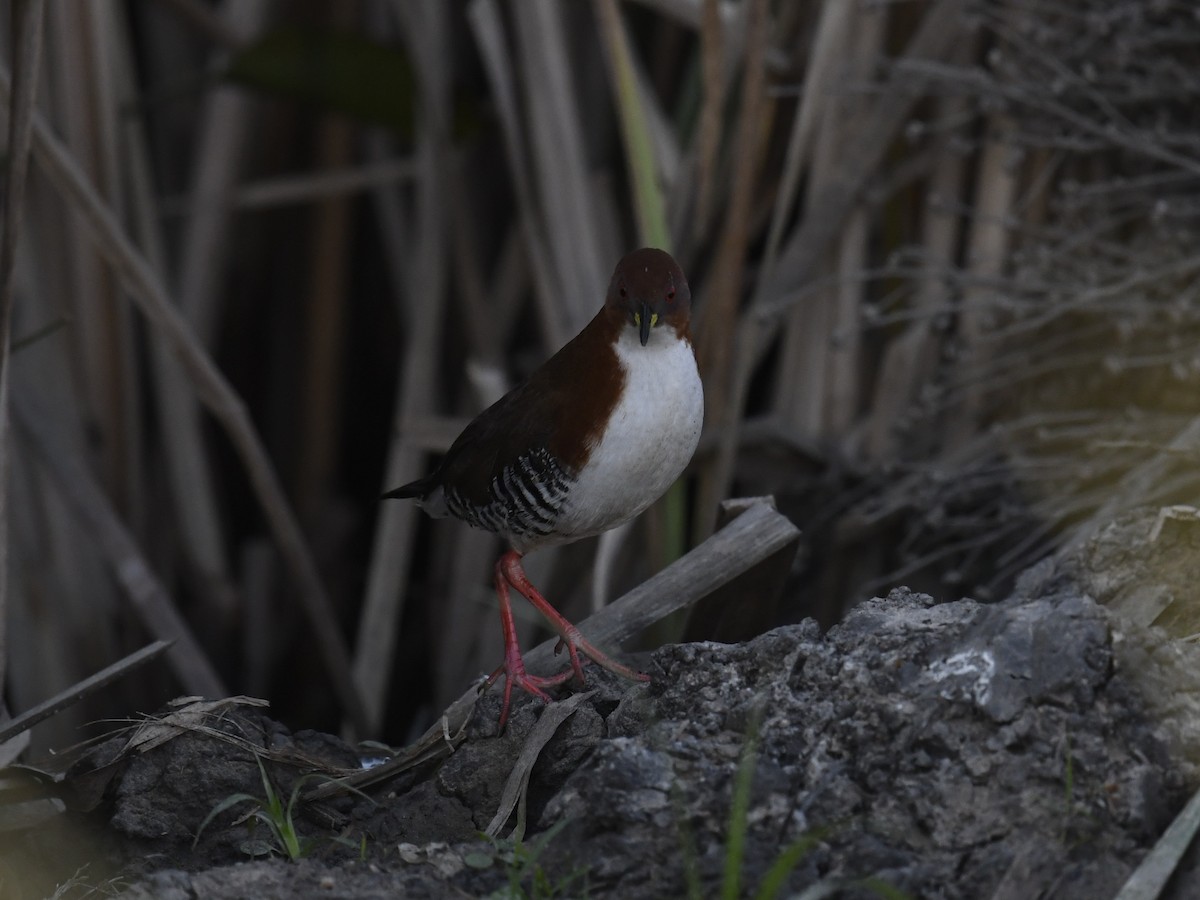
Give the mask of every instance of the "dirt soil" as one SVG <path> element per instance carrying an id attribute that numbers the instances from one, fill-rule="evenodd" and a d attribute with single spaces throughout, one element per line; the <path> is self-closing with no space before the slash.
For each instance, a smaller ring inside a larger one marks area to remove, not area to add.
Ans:
<path id="1" fill-rule="evenodd" d="M 1184 804 L 1194 773 L 1171 722 L 1147 717 L 1139 670 L 1158 665 L 1145 651 L 1125 659 L 1122 648 L 1144 646 L 1090 599 L 1058 584 L 1054 592 L 987 605 L 965 600 L 941 604 L 903 589 L 862 605 L 825 635 L 809 621 L 736 645 L 704 643 L 664 646 L 644 664 L 654 681 L 636 686 L 592 672 L 591 692 L 545 707 L 521 697 L 507 731 L 497 737 L 498 691 L 481 699 L 455 752 L 356 794 L 297 804 L 295 828 L 312 845 L 299 863 L 286 860 L 248 798 L 209 818 L 215 807 L 235 796 L 265 797 L 259 757 L 284 800 L 305 772 L 334 776 L 361 767 L 361 752 L 328 735 L 290 732 L 257 707 L 237 704 L 191 708 L 184 726 L 118 736 L 92 750 L 66 781 L 74 812 L 55 819 L 57 868 L 70 873 L 80 857 L 105 860 L 80 874 L 78 882 L 129 898 L 330 898 L 504 896 L 621 898 L 712 897 L 735 872 L 742 896 L 776 885 L 782 897 L 821 883 L 830 896 L 952 898 L 1105 898 L 1113 895 Z M 532 763 L 523 805 L 491 839 L 483 837 L 522 754 Z M 29 862 L 40 843 L 27 834 L 27 845 L 2 844 L 0 863 Z M 1171 898 L 1199 896 L 1195 867 L 1177 877 Z M 526 825 L 523 842 L 507 839 L 520 816 Z M 739 770 L 751 786 L 737 809 Z M 322 783 L 310 775 L 301 791 Z"/>

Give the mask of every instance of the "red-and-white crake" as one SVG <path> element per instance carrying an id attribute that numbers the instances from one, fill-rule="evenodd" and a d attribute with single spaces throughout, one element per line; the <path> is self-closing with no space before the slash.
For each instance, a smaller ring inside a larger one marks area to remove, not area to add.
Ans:
<path id="1" fill-rule="evenodd" d="M 413 498 L 433 517 L 452 516 L 502 536 L 510 549 L 497 561 L 494 574 L 504 638 L 504 662 L 487 680 L 490 687 L 502 674 L 506 680 L 499 728 L 506 724 L 513 685 L 547 701 L 546 689 L 576 676 L 584 683 L 580 654 L 626 678 L 648 680 L 598 650 L 534 588 L 523 571 L 522 556 L 532 550 L 599 534 L 634 518 L 660 497 L 685 469 L 697 446 L 703 419 L 703 393 L 689 331 L 690 291 L 680 266 L 667 252 L 644 247 L 623 257 L 615 269 L 603 307 L 590 323 L 525 381 L 475 418 L 455 441 L 433 473 L 389 492 L 384 497 Z M 571 668 L 544 678 L 527 673 L 517 641 L 508 588 L 518 591 L 545 617 L 569 653 Z"/>

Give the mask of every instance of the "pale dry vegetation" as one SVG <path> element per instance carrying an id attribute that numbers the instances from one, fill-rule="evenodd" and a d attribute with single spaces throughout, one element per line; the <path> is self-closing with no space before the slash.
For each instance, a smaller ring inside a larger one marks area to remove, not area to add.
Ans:
<path id="1" fill-rule="evenodd" d="M 810 550 L 783 607 L 763 614 L 764 624 L 818 613 L 827 621 L 860 596 L 898 583 L 995 598 L 1024 566 L 1130 505 L 1197 502 L 1200 153 L 1200 22 L 1192 2 L 985 0 L 774 2 L 767 0 L 408 0 L 323 3 L 9 1 L 3 6 L 1 118 L 10 202 L 30 150 L 21 210 L 6 204 L 2 301 L 12 296 L 12 337 L 5 368 L 8 552 L 0 662 L 4 699 L 15 714 L 157 637 L 177 640 L 167 661 L 44 727 L 43 745 L 74 741 L 80 721 L 157 705 L 177 693 L 266 695 L 282 719 L 404 740 L 498 659 L 490 583 L 496 540 L 376 497 L 425 471 L 463 423 L 564 342 L 597 309 L 613 260 L 640 243 L 668 246 L 690 275 L 697 308 L 695 331 L 708 400 L 706 436 L 687 480 L 629 532 L 602 543 L 593 591 L 594 543 L 534 556 L 529 572 L 571 617 L 633 585 L 710 532 L 720 498 L 773 491 L 806 534 Z M 21 98 L 37 98 L 24 127 Z"/>

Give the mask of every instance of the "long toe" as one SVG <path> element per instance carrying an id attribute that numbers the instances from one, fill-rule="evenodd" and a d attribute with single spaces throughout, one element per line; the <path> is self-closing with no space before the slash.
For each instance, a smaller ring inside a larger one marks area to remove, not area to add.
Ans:
<path id="1" fill-rule="evenodd" d="M 526 674 L 525 680 L 541 688 L 557 687 L 568 681 L 576 674 L 573 669 L 569 668 L 550 676 L 537 676 Z"/>
<path id="2" fill-rule="evenodd" d="M 573 641 L 578 651 L 598 665 L 619 676 L 633 681 L 650 682 L 650 677 L 614 660 L 582 637 L 583 636 L 576 634 Z"/>
<path id="3" fill-rule="evenodd" d="M 498 729 L 503 732 L 510 711 L 512 690 L 514 686 L 549 704 L 553 700 L 545 689 L 559 686 L 569 680 L 576 673 L 570 668 L 551 676 L 538 676 L 527 673 L 524 667 L 523 661 L 518 660 L 514 665 L 510 660 L 497 668 L 483 685 L 481 691 L 487 689 L 502 677 L 505 681 L 501 712 Z"/>

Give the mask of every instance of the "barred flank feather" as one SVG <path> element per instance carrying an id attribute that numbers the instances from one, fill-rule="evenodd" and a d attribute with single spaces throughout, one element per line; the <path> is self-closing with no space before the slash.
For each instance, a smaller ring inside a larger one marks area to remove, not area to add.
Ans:
<path id="1" fill-rule="evenodd" d="M 487 494 L 488 502 L 481 504 L 470 503 L 457 491 L 447 491 L 446 500 L 450 512 L 473 526 L 502 534 L 517 536 L 533 535 L 542 536 L 551 533 L 573 480 L 546 448 L 537 448 L 531 452 L 520 456 L 491 481 Z"/>

